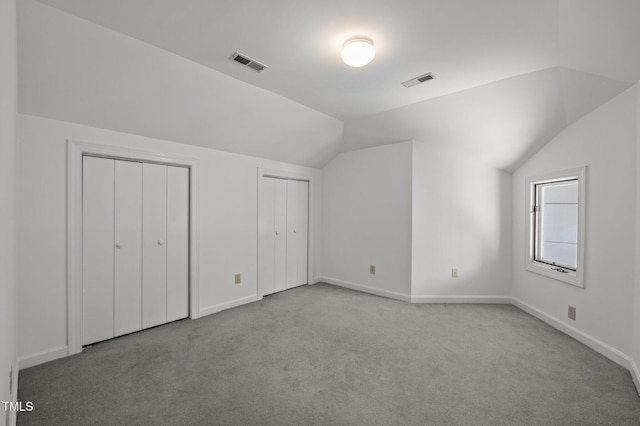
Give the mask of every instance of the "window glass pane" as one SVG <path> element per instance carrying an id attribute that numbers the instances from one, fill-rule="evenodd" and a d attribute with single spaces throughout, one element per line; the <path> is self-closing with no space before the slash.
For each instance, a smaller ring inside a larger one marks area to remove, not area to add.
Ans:
<path id="1" fill-rule="evenodd" d="M 553 204 L 545 203 L 542 207 L 542 220 L 543 242 L 568 243 L 575 245 L 577 242 L 577 204 Z"/>
<path id="2" fill-rule="evenodd" d="M 538 238 L 539 250 L 535 251 L 539 254 L 539 260 L 575 269 L 577 265 L 578 206 L 578 183 L 576 179 L 572 181 L 543 184 L 538 185 L 540 206 L 538 222 L 539 231 Z"/>
<path id="3" fill-rule="evenodd" d="M 584 206 L 586 194 L 585 181 L 587 166 L 526 177 L 527 211 L 527 235 L 525 239 L 527 256 L 526 270 L 560 281 L 583 288 L 585 275 L 584 266 L 585 226 L 584 221 L 585 213 Z"/>

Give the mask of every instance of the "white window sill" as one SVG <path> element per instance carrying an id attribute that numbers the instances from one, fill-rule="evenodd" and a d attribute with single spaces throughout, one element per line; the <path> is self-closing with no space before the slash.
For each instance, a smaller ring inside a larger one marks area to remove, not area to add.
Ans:
<path id="1" fill-rule="evenodd" d="M 584 288 L 583 280 L 581 275 L 574 271 L 568 271 L 565 273 L 557 271 L 551 269 L 552 266 L 544 263 L 529 261 L 526 267 L 527 270 L 547 277 L 573 285 L 579 287 Z"/>

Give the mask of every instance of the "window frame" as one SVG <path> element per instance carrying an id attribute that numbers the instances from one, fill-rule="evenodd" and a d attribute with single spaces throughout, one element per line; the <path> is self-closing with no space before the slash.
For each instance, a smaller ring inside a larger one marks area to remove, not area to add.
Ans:
<path id="1" fill-rule="evenodd" d="M 525 259 L 526 270 L 573 285 L 584 288 L 584 250 L 585 236 L 586 166 L 526 177 L 526 207 L 527 221 Z M 539 237 L 536 221 L 536 214 L 534 210 L 537 200 L 536 186 L 545 184 L 573 180 L 577 180 L 578 188 L 577 258 L 576 270 L 560 265 L 555 265 L 545 262 L 536 260 L 536 243 Z"/>

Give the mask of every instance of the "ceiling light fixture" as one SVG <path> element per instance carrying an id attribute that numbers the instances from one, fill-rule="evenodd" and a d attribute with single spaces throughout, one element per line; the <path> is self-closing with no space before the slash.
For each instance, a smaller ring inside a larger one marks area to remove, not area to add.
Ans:
<path id="1" fill-rule="evenodd" d="M 347 40 L 343 45 L 342 56 L 343 61 L 348 65 L 352 67 L 361 67 L 366 65 L 372 61 L 375 56 L 375 51 L 372 40 L 367 37 L 361 36 L 356 36 Z"/>

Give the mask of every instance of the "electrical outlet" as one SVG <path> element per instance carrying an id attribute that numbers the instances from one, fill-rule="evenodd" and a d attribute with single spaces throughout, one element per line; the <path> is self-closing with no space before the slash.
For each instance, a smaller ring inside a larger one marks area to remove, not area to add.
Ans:
<path id="1" fill-rule="evenodd" d="M 456 268 L 452 268 L 451 271 L 451 277 L 454 278 L 458 278 L 458 269 Z"/>
<path id="2" fill-rule="evenodd" d="M 576 308 L 572 306 L 569 305 L 568 308 L 568 318 L 575 321 L 576 319 Z"/>
<path id="3" fill-rule="evenodd" d="M 239 274 L 235 274 L 235 276 L 234 280 L 235 284 L 240 284 L 241 282 L 241 274 L 237 273 Z"/>
<path id="4" fill-rule="evenodd" d="M 376 266 L 374 265 L 370 265 L 370 274 L 376 274 Z"/>

